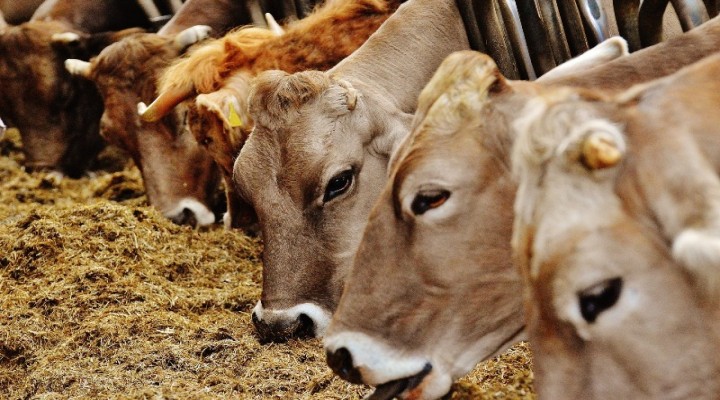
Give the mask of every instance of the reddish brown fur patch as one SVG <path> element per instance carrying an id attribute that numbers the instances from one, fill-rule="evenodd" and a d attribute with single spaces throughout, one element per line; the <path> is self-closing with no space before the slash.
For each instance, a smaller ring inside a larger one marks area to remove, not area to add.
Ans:
<path id="1" fill-rule="evenodd" d="M 212 50 L 199 49 L 195 53 L 172 68 L 163 79 L 161 90 L 165 91 L 172 86 L 185 88 L 188 84 L 188 76 L 197 92 L 204 93 L 217 90 L 234 71 L 242 68 L 254 75 L 264 70 L 279 69 L 291 73 L 309 69 L 326 70 L 332 67 L 359 47 L 389 17 L 399 4 L 396 0 L 332 0 L 309 16 L 288 26 L 284 35 L 262 38 L 269 33 L 247 29 L 238 31 L 210 44 Z M 213 68 L 207 65 L 207 57 L 212 57 Z M 204 68 L 197 68 L 201 64 L 206 64 Z"/>
<path id="2" fill-rule="evenodd" d="M 151 98 L 155 95 L 157 75 L 178 55 L 178 51 L 173 45 L 172 39 L 154 34 L 147 34 L 143 33 L 131 36 L 107 48 L 97 57 L 92 60 L 92 79 L 96 81 L 100 79 L 106 79 L 112 82 L 110 86 L 117 88 L 132 88 L 133 92 L 140 93 L 142 98 Z M 142 90 L 136 89 L 137 84 L 142 84 Z"/>

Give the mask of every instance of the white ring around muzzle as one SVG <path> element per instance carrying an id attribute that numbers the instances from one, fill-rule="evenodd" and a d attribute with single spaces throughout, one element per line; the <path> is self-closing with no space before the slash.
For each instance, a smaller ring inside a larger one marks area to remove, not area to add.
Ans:
<path id="1" fill-rule="evenodd" d="M 257 319 L 263 322 L 270 323 L 276 321 L 281 321 L 291 323 L 295 321 L 303 314 L 310 318 L 313 322 L 314 326 L 314 333 L 316 337 L 323 337 L 330 322 L 331 314 L 316 304 L 310 303 L 304 303 L 285 309 L 265 309 L 262 304 L 262 301 L 258 301 L 253 311 Z"/>

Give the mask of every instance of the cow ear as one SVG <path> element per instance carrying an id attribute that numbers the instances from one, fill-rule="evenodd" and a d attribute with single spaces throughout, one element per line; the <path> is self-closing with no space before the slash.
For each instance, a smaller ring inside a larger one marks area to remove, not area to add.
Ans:
<path id="1" fill-rule="evenodd" d="M 586 52 L 557 66 L 540 77 L 537 81 L 548 82 L 566 79 L 575 76 L 579 76 L 585 73 L 587 69 L 595 66 L 604 64 L 629 54 L 627 41 L 621 37 L 617 36 L 605 40 Z"/>
<path id="2" fill-rule="evenodd" d="M 413 131 L 421 124 L 429 124 L 433 126 L 444 127 L 437 132 L 449 132 L 455 130 L 448 126 L 455 126 L 459 123 L 478 114 L 490 96 L 496 93 L 507 91 L 510 87 L 493 60 L 487 55 L 472 51 L 460 51 L 452 54 L 443 61 L 430 81 L 422 91 L 419 97 L 418 106 L 413 125 Z"/>
<path id="3" fill-rule="evenodd" d="M 221 90 L 207 94 L 198 95 L 196 99 L 196 105 L 200 108 L 206 109 L 216 115 L 223 123 L 225 129 L 229 131 L 233 128 L 241 128 L 246 129 L 252 126 L 252 122 L 247 111 L 247 105 L 234 95 L 222 89 Z"/>
<path id="4" fill-rule="evenodd" d="M 357 90 L 354 88 L 350 82 L 343 79 L 335 79 L 336 83 L 343 89 L 345 93 L 345 105 L 348 111 L 353 111 L 356 107 L 359 94 Z"/>

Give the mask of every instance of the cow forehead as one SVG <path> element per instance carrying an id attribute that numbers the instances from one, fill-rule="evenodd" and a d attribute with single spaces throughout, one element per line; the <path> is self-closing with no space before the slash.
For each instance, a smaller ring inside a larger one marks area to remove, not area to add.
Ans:
<path id="1" fill-rule="evenodd" d="M 335 121 L 327 121 L 307 124 L 300 123 L 293 127 L 278 129 L 272 132 L 262 127 L 256 127 L 243 148 L 236 162 L 236 180 L 242 192 L 248 194 L 247 198 L 275 197 L 280 191 L 289 193 L 291 198 L 298 202 L 302 200 L 304 190 L 319 182 L 325 168 L 336 160 L 343 161 L 351 158 L 349 147 L 339 143 Z M 350 137 L 352 143 L 350 147 L 357 143 Z"/>

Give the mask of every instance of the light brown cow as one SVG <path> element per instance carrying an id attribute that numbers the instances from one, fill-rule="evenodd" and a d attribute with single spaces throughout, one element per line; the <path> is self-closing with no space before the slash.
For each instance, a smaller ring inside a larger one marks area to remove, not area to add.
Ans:
<path id="1" fill-rule="evenodd" d="M 144 114 L 144 118 L 153 120 L 162 115 L 180 101 L 201 92 L 194 104 L 189 105 L 188 124 L 199 143 L 205 147 L 221 168 L 225 177 L 228 209 L 225 220 L 226 227 L 241 227 L 256 219 L 252 208 L 243 201 L 232 188 L 232 176 L 235 159 L 253 127 L 253 122 L 247 110 L 247 101 L 251 78 L 266 69 L 281 69 L 288 72 L 294 72 L 311 69 L 328 69 L 357 49 L 394 11 L 398 5 L 396 1 L 374 0 L 352 1 L 338 0 L 329 2 L 309 16 L 287 26 L 284 33 L 278 36 L 264 29 L 250 28 L 237 31 L 197 49 L 166 72 L 161 83 L 163 93 Z M 168 103 L 163 103 L 166 94 L 179 93 Z M 154 115 L 156 106 L 160 110 Z"/>
<path id="2" fill-rule="evenodd" d="M 157 122 L 151 123 L 140 120 L 136 106 L 139 101 L 147 101 L 155 96 L 157 76 L 190 45 L 207 37 L 209 28 L 202 26 L 188 28 L 173 38 L 149 33 L 135 34 L 109 46 L 89 62 L 71 59 L 66 62 L 67 68 L 74 74 L 85 77 L 95 83 L 103 98 L 104 110 L 100 123 L 100 132 L 105 139 L 127 151 L 141 171 L 149 202 L 167 217 L 175 222 L 202 226 L 214 223 L 216 219 L 214 210 L 220 212 L 218 198 L 219 172 L 212 160 L 196 142 L 184 125 L 186 110 L 183 108 Z"/>
<path id="3" fill-rule="evenodd" d="M 489 59 L 478 55 L 466 59 L 465 69 L 476 74 L 474 81 L 456 83 L 475 88 L 470 95 L 462 88 L 446 87 L 453 76 L 439 77 L 428 89 L 428 94 L 418 112 L 417 127 L 397 151 L 390 180 L 373 210 L 342 299 L 325 338 L 330 364 L 337 373 L 346 379 L 380 386 L 379 390 L 399 394 L 414 384 L 419 386 L 403 395 L 431 398 L 444 394 L 453 380 L 510 342 L 515 331 L 520 307 L 519 291 L 494 291 L 488 283 L 497 280 L 512 288 L 513 281 L 505 281 L 514 270 L 510 263 L 510 233 L 515 187 L 510 171 L 509 152 L 513 137 L 510 125 L 524 106 L 543 86 L 538 83 L 505 81 Z M 554 77 L 554 83 L 620 88 L 668 74 L 716 50 L 720 37 L 720 20 L 716 19 L 680 37 L 572 76 Z M 492 268 L 493 273 L 485 275 L 484 268 Z M 427 364 L 433 367 L 425 377 Z"/>
<path id="4" fill-rule="evenodd" d="M 533 347 L 536 387 L 542 399 L 717 399 L 720 388 L 720 285 L 720 178 L 720 114 L 715 112 L 720 105 L 720 56 L 715 55 L 671 76 L 611 97 L 592 91 L 546 89 L 526 107 L 523 117 L 516 122 L 517 137 L 512 159 L 519 181 L 513 242 L 529 295 L 527 318 Z"/>
<path id="5" fill-rule="evenodd" d="M 419 91 L 445 56 L 454 50 L 467 48 L 468 44 L 460 16 L 453 0 L 411 0 L 401 6 L 362 47 L 328 72 L 307 71 L 291 75 L 280 71 L 268 71 L 258 76 L 252 89 L 249 109 L 256 126 L 235 162 L 235 181 L 244 198 L 251 202 L 257 212 L 265 245 L 262 298 L 252 314 L 261 337 L 271 339 L 302 333 L 322 335 L 340 296 L 344 280 L 359 242 L 366 217 L 386 178 L 386 167 L 394 146 L 408 131 Z"/>

